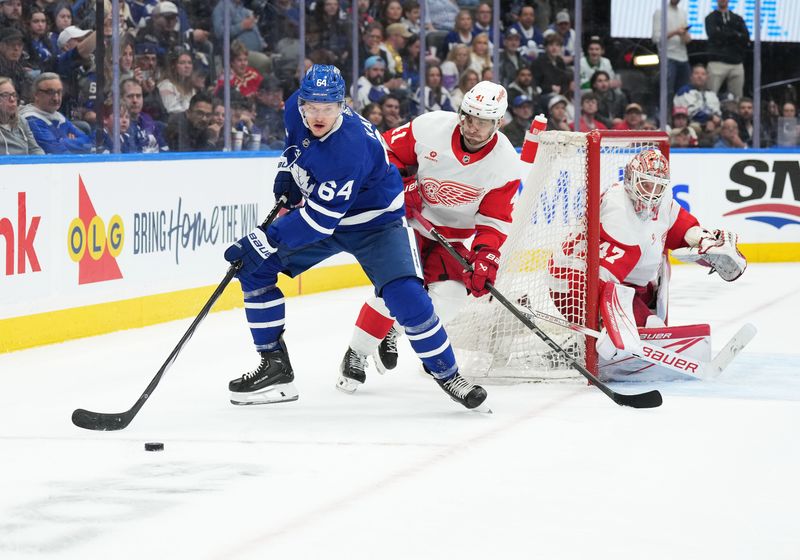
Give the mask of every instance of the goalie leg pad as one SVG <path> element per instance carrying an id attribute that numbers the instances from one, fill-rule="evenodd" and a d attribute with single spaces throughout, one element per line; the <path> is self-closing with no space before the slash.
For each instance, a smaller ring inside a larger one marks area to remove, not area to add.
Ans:
<path id="1" fill-rule="evenodd" d="M 625 355 L 642 350 L 634 316 L 633 305 L 635 293 L 635 289 L 622 285 L 608 282 L 604 285 L 601 300 L 601 313 L 604 327 L 597 342 L 596 348 L 600 356 L 606 359 L 612 359 L 621 353 Z"/>

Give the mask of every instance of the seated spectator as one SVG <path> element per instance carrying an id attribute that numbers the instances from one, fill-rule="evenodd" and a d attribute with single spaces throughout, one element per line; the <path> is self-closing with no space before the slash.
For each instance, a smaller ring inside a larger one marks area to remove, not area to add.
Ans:
<path id="1" fill-rule="evenodd" d="M 738 107 L 738 112 L 740 124 L 740 136 L 743 142 L 749 147 L 753 147 L 753 140 L 752 140 L 754 128 L 753 121 L 753 114 L 754 108 L 752 99 L 748 97 L 743 97 L 739 100 Z"/>
<path id="2" fill-rule="evenodd" d="M 383 59 L 385 65 L 388 66 L 390 55 L 383 44 L 384 38 L 384 33 L 382 25 L 378 21 L 368 25 L 362 37 L 359 53 L 359 61 L 363 66 L 367 59 L 373 56 L 377 56 Z"/>
<path id="3" fill-rule="evenodd" d="M 129 114 L 130 125 L 129 133 L 137 147 L 137 152 L 150 153 L 168 151 L 169 147 L 163 135 L 161 123 L 157 123 L 151 116 L 143 112 L 144 99 L 142 86 L 140 82 L 132 77 L 120 82 L 121 100 L 121 105 L 124 104 Z"/>
<path id="4" fill-rule="evenodd" d="M 517 22 L 509 28 L 509 32 L 513 29 L 519 33 L 521 39 L 520 54 L 530 61 L 536 60 L 545 47 L 542 33 L 534 24 L 536 20 L 535 9 L 532 5 L 523 5 L 520 10 Z"/>
<path id="5" fill-rule="evenodd" d="M 534 101 L 526 95 L 518 95 L 513 100 L 511 106 L 511 110 L 513 117 L 512 121 L 505 125 L 502 129 L 503 132 L 514 147 L 521 147 L 532 122 Z"/>
<path id="6" fill-rule="evenodd" d="M 48 35 L 48 26 L 47 17 L 45 11 L 37 6 L 33 6 L 26 26 L 25 51 L 27 60 L 26 64 L 31 68 L 40 72 L 53 71 L 55 66 L 56 53 L 52 50 Z"/>
<path id="7" fill-rule="evenodd" d="M 232 92 L 231 99 L 232 124 L 231 129 L 235 139 L 237 135 L 241 135 L 241 146 L 236 145 L 237 140 L 233 140 L 234 150 L 241 149 L 255 151 L 261 149 L 261 131 L 255 121 L 254 105 L 252 101 L 244 97 L 238 92 Z M 221 129 L 217 129 L 212 114 L 209 123 L 209 130 L 216 136 L 224 136 Z M 218 140 L 217 145 L 221 144 Z"/>
<path id="8" fill-rule="evenodd" d="M 456 112 L 453 105 L 448 91 L 442 87 L 442 77 L 440 67 L 436 65 L 431 65 L 426 68 L 426 82 L 425 87 L 417 92 L 417 102 L 423 102 L 427 112 L 438 110 L 451 111 Z M 418 110 L 411 110 L 416 114 Z"/>
<path id="9" fill-rule="evenodd" d="M 201 92 L 192 97 L 189 108 L 185 113 L 175 113 L 170 116 L 166 131 L 166 137 L 171 151 L 183 152 L 216 151 L 219 131 L 211 127 L 212 109 L 212 99 L 208 94 Z"/>
<path id="10" fill-rule="evenodd" d="M 472 44 L 473 38 L 473 19 L 471 11 L 467 9 L 462 9 L 457 13 L 454 30 L 449 31 L 444 42 L 443 52 L 439 56 L 446 58 L 455 45 L 464 45 L 468 47 Z"/>
<path id="11" fill-rule="evenodd" d="M 474 37 L 471 48 L 470 59 L 470 67 L 481 75 L 487 69 L 493 69 L 493 63 L 490 48 L 489 35 L 482 33 Z"/>
<path id="12" fill-rule="evenodd" d="M 714 120 L 715 124 L 719 124 L 721 115 L 720 102 L 716 94 L 707 88 L 707 72 L 703 64 L 695 64 L 692 69 L 692 73 L 690 77 L 690 83 L 678 90 L 673 101 L 674 106 L 687 107 L 691 122 L 703 124 L 709 120 Z"/>
<path id="13" fill-rule="evenodd" d="M 471 64 L 471 52 L 470 47 L 464 44 L 454 44 L 449 51 L 447 58 L 441 65 L 442 79 L 443 86 L 451 91 L 457 84 L 462 74 Z"/>
<path id="14" fill-rule="evenodd" d="M 389 55 L 387 67 L 387 75 L 393 78 L 398 78 L 402 81 L 404 74 L 404 64 L 402 54 L 407 42 L 414 37 L 402 23 L 396 23 L 386 27 L 386 37 L 384 46 Z M 402 87 L 398 83 L 396 87 Z M 401 85 L 405 88 L 405 83 Z"/>
<path id="15" fill-rule="evenodd" d="M 685 107 L 681 107 L 677 106 L 673 108 L 672 115 L 672 123 L 670 127 L 680 129 L 689 126 L 689 122 L 688 109 Z M 696 139 L 696 133 L 695 136 Z"/>
<path id="16" fill-rule="evenodd" d="M 746 145 L 739 136 L 738 124 L 736 120 L 732 118 L 728 118 L 722 121 L 717 142 L 714 144 L 714 148 L 746 148 Z"/>
<path id="17" fill-rule="evenodd" d="M 604 70 L 609 76 L 611 89 L 617 89 L 621 87 L 621 82 L 617 77 L 609 59 L 604 56 L 604 47 L 601 39 L 597 36 L 591 36 L 586 45 L 586 57 L 581 57 L 580 64 L 580 75 L 581 89 L 587 90 L 591 88 L 591 78 L 597 70 Z"/>
<path id="18" fill-rule="evenodd" d="M 382 132 L 401 126 L 408 121 L 401 116 L 401 101 L 395 94 L 389 94 L 382 99 L 380 103 L 383 117 L 383 126 L 379 130 Z"/>
<path id="19" fill-rule="evenodd" d="M 238 41 L 233 41 L 230 48 L 231 62 L 231 87 L 236 90 L 248 99 L 252 99 L 255 95 L 264 77 L 255 69 L 248 65 L 249 55 L 247 47 L 242 43 Z M 219 77 L 213 94 L 218 97 L 222 96 L 224 81 L 224 74 Z"/>
<path id="20" fill-rule="evenodd" d="M 452 106 L 457 108 L 461 106 L 461 103 L 465 94 L 481 80 L 479 74 L 472 69 L 469 68 L 463 72 L 456 87 L 450 92 Z"/>
<path id="21" fill-rule="evenodd" d="M 621 121 L 614 125 L 613 130 L 645 130 L 645 120 L 642 108 L 638 103 L 630 103 L 625 107 L 624 120 Z"/>
<path id="22" fill-rule="evenodd" d="M 161 100 L 167 113 L 183 112 L 187 110 L 191 99 L 196 92 L 192 84 L 193 60 L 191 54 L 187 51 L 180 49 L 170 53 L 167 65 L 167 73 L 166 78 L 157 84 Z"/>
<path id="23" fill-rule="evenodd" d="M 615 125 L 623 118 L 627 104 L 627 96 L 621 91 L 610 87 L 610 76 L 603 70 L 598 70 L 592 77 L 590 82 L 592 91 L 597 95 L 599 109 L 597 118 L 610 128 Z"/>
<path id="24" fill-rule="evenodd" d="M 307 43 L 307 51 L 312 54 L 312 58 L 318 59 L 325 58 L 328 62 L 341 68 L 348 68 L 350 64 L 351 28 L 351 21 L 340 7 L 340 0 L 320 0 L 315 3 L 314 8 L 308 19 L 306 39 Z"/>
<path id="25" fill-rule="evenodd" d="M 230 41 L 237 40 L 248 49 L 249 59 L 249 65 L 255 68 L 261 73 L 266 72 L 270 64 L 269 57 L 262 52 L 266 45 L 258 27 L 258 20 L 251 9 L 244 7 L 242 0 L 230 0 L 229 4 L 230 22 Z M 225 2 L 220 1 L 214 8 L 212 15 L 214 35 L 220 40 L 224 35 L 224 10 Z"/>
<path id="26" fill-rule="evenodd" d="M 595 118 L 598 110 L 598 101 L 596 95 L 591 92 L 586 92 L 581 95 L 581 112 L 579 124 L 577 131 L 582 132 L 589 132 L 593 130 L 607 130 L 606 126 Z M 572 130 L 576 130 L 573 123 L 571 126 Z"/>
<path id="27" fill-rule="evenodd" d="M 51 12 L 53 20 L 53 29 L 49 36 L 50 50 L 57 55 L 61 50 L 58 46 L 58 39 L 62 31 L 73 25 L 73 21 L 71 7 L 71 2 L 65 0 L 57 4 Z"/>
<path id="28" fill-rule="evenodd" d="M 535 83 L 541 90 L 542 95 L 546 99 L 555 94 L 566 94 L 570 89 L 573 74 L 567 68 L 561 56 L 562 48 L 562 37 L 557 34 L 551 34 L 545 40 L 545 53 L 536 60 L 533 65 L 533 74 Z"/>
<path id="29" fill-rule="evenodd" d="M 421 42 L 419 36 L 414 35 L 406 41 L 406 45 L 400 52 L 402 60 L 402 67 L 403 71 L 402 78 L 402 83 L 408 91 L 414 91 L 419 88 L 420 82 L 419 70 L 420 64 L 419 58 Z"/>
<path id="30" fill-rule="evenodd" d="M 502 85 L 507 88 L 510 83 L 516 78 L 519 67 L 528 66 L 528 62 L 519 54 L 520 36 L 517 30 L 512 28 L 504 35 L 503 44 L 503 48 L 499 55 L 499 78 Z"/>
<path id="31" fill-rule="evenodd" d="M 4 76 L 10 78 L 14 84 L 15 90 L 21 93 L 27 99 L 30 88 L 31 81 L 22 62 L 23 50 L 23 34 L 19 29 L 12 27 L 0 28 L 0 76 Z"/>
<path id="32" fill-rule="evenodd" d="M 22 31 L 23 27 L 22 17 L 23 13 L 22 6 L 22 0 L 3 0 L 0 6 L 0 27 L 9 27 Z"/>
<path id="33" fill-rule="evenodd" d="M 491 0 L 481 0 L 475 11 L 475 21 L 472 32 L 473 36 L 482 33 L 487 33 L 491 38 L 492 34 L 492 16 L 493 8 Z"/>
<path id="34" fill-rule="evenodd" d="M 41 155 L 45 153 L 35 140 L 34 135 L 25 119 L 20 117 L 18 107 L 18 96 L 11 79 L 7 77 L 0 77 L 0 137 L 3 141 L 4 155 Z"/>
<path id="35" fill-rule="evenodd" d="M 570 131 L 571 128 L 567 111 L 568 100 L 564 96 L 558 95 L 553 95 L 548 102 L 548 117 L 547 130 L 553 130 Z"/>
<path id="36" fill-rule="evenodd" d="M 129 132 L 130 126 L 130 116 L 126 106 L 121 104 L 119 110 L 120 153 L 136 153 L 140 152 L 134 138 Z M 113 130 L 114 117 L 113 112 L 113 101 L 109 99 L 105 103 L 103 107 L 102 117 L 103 129 L 103 140 L 101 153 L 114 153 Z"/>
<path id="37" fill-rule="evenodd" d="M 521 95 L 526 96 L 531 99 L 535 106 L 539 107 L 539 95 L 542 91 L 533 84 L 533 73 L 528 67 L 522 66 L 517 72 L 515 80 L 507 87 L 508 97 L 512 100 Z"/>
<path id="38" fill-rule="evenodd" d="M 157 44 L 159 48 L 158 54 L 163 57 L 170 52 L 179 48 L 188 50 L 189 46 L 180 33 L 178 24 L 179 12 L 178 6 L 173 2 L 165 0 L 155 4 L 149 16 L 145 20 L 145 25 L 136 33 L 137 41 Z"/>
<path id="39" fill-rule="evenodd" d="M 361 115 L 375 126 L 379 131 L 383 126 L 383 116 L 382 112 L 381 105 L 377 103 L 370 103 L 361 111 Z"/>
<path id="40" fill-rule="evenodd" d="M 256 105 L 256 125 L 260 128 L 262 136 L 261 142 L 270 149 L 283 149 L 285 137 L 284 114 L 284 104 L 282 87 L 276 78 L 268 76 L 261 83 L 255 97 Z"/>
<path id="41" fill-rule="evenodd" d="M 57 43 L 59 51 L 56 60 L 56 73 L 60 76 L 63 87 L 63 102 L 61 106 L 61 111 L 68 116 L 75 114 L 80 106 L 81 81 L 91 80 L 94 69 L 93 55 L 96 45 L 96 35 L 94 31 L 84 30 L 74 26 L 70 26 L 60 33 Z"/>
<path id="42" fill-rule="evenodd" d="M 398 0 L 389 0 L 383 4 L 383 8 L 380 15 L 379 20 L 387 31 L 389 26 L 395 24 L 402 24 L 403 10 L 403 4 Z"/>
<path id="43" fill-rule="evenodd" d="M 673 128 L 669 134 L 671 147 L 682 148 L 686 148 L 697 147 L 698 143 L 697 135 L 694 129 L 688 126 L 685 126 L 680 128 Z"/>
<path id="44" fill-rule="evenodd" d="M 59 112 L 64 89 L 60 77 L 54 73 L 42 73 L 33 80 L 33 102 L 25 106 L 20 110 L 19 115 L 26 119 L 38 145 L 48 154 L 74 154 L 91 153 L 93 146 L 91 139 Z"/>
<path id="45" fill-rule="evenodd" d="M 555 22 L 547 30 L 558 33 L 562 38 L 564 47 L 562 56 L 565 62 L 568 66 L 572 66 L 575 55 L 575 32 L 571 27 L 571 19 L 568 10 L 563 10 L 556 13 Z"/>
<path id="46" fill-rule="evenodd" d="M 403 16 L 400 21 L 405 25 L 412 34 L 419 35 L 420 31 L 420 15 L 421 11 L 419 2 L 416 0 L 406 0 L 403 4 Z"/>
<path id="47" fill-rule="evenodd" d="M 372 56 L 365 61 L 364 68 L 364 73 L 358 80 L 356 84 L 356 91 L 353 97 L 353 106 L 356 111 L 360 111 L 370 103 L 378 103 L 383 97 L 389 93 L 389 89 L 383 84 L 386 68 L 384 60 L 378 56 Z"/>

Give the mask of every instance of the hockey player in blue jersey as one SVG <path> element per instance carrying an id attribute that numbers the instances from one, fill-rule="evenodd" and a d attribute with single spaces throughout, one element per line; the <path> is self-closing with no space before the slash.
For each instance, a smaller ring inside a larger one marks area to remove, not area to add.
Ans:
<path id="1" fill-rule="evenodd" d="M 225 251 L 225 259 L 230 262 L 243 261 L 238 276 L 242 285 L 246 316 L 260 360 L 258 367 L 229 383 L 232 404 L 264 404 L 298 399 L 290 358 L 282 337 L 285 321 L 284 296 L 277 286 L 277 275 L 281 272 L 293 277 L 330 256 L 343 251 L 354 255 L 393 315 L 405 331 L 414 350 L 442 389 L 453 399 L 469 409 L 482 405 L 487 392 L 459 375 L 452 348 L 422 282 L 422 273 L 413 231 L 405 225 L 403 183 L 395 166 L 390 164 L 382 138 L 371 124 L 344 105 L 344 80 L 336 67 L 314 64 L 304 76 L 299 90 L 287 100 L 285 113 L 286 145 L 274 186 L 275 197 L 287 195 L 292 210 L 264 230 L 258 227 Z"/>

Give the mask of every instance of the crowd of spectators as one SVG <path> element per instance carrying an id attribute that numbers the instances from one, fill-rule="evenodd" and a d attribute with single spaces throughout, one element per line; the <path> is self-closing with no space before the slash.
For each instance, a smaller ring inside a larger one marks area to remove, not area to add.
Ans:
<path id="1" fill-rule="evenodd" d="M 319 0 L 307 0 L 305 44 L 300 49 L 299 4 L 294 0 L 229 0 L 231 103 L 227 116 L 223 102 L 222 42 L 225 17 L 223 0 L 120 0 L 120 28 L 112 29 L 110 0 L 105 1 L 103 30 L 96 31 L 95 0 L 0 0 L 0 134 L 6 154 L 111 152 L 113 145 L 111 36 L 118 33 L 120 86 L 119 141 L 122 152 L 201 151 L 224 149 L 225 118 L 231 123 L 233 149 L 282 149 L 284 101 L 297 85 L 301 68 L 320 62 L 338 66 L 347 80 L 352 107 L 382 131 L 399 126 L 423 110 L 457 111 L 464 93 L 481 80 L 497 80 L 508 89 L 509 109 L 503 131 L 519 147 L 534 115 L 544 113 L 550 129 L 587 131 L 592 129 L 659 130 L 652 80 L 636 79 L 637 70 L 622 57 L 605 55 L 612 42 L 589 24 L 580 52 L 575 52 L 576 35 L 572 25 L 571 0 L 502 0 L 500 45 L 492 44 L 493 4 L 488 0 Z M 704 18 L 708 41 L 701 56 L 692 58 L 687 47 L 692 41 L 681 0 L 669 0 L 667 19 L 668 123 L 664 123 L 674 147 L 752 147 L 754 105 L 747 89 L 745 62 L 751 54 L 750 38 L 742 17 L 728 9 L 728 0 L 716 0 L 716 8 Z M 760 146 L 798 144 L 795 90 L 790 87 L 765 95 Z M 420 28 L 426 29 L 425 74 L 420 77 Z M 660 12 L 653 13 L 653 43 L 660 40 Z M 580 113 L 575 116 L 572 101 L 577 87 L 581 89 Z M 95 61 L 96 46 L 103 40 L 105 61 Z M 349 83 L 354 61 L 361 72 L 356 83 Z M 425 1 L 426 21 L 420 21 L 420 1 Z M 351 10 L 357 9 L 358 29 L 353 29 Z M 103 93 L 98 97 L 98 72 L 102 72 Z M 358 32 L 358 49 L 352 49 L 351 36 Z M 499 49 L 496 69 L 493 62 L 494 49 Z M 575 84 L 575 64 L 581 78 Z"/>

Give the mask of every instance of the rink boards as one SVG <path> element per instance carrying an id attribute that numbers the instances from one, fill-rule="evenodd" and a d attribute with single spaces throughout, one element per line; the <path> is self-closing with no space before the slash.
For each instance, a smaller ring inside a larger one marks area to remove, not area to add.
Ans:
<path id="1" fill-rule="evenodd" d="M 4 158 L 0 185 L 0 353 L 195 315 L 224 275 L 227 266 L 222 257 L 225 248 L 261 221 L 273 206 L 272 186 L 278 154 L 245 153 L 233 155 L 78 156 L 74 157 Z M 800 261 L 800 166 L 797 152 L 749 151 L 687 151 L 671 154 L 675 198 L 705 225 L 739 232 L 742 250 L 751 262 Z M 282 278 L 279 285 L 288 296 L 366 284 L 366 277 L 352 258 L 342 254 L 294 279 Z M 241 306 L 241 290 L 234 281 L 214 308 L 218 310 Z"/>

